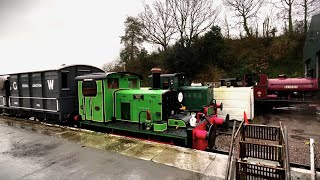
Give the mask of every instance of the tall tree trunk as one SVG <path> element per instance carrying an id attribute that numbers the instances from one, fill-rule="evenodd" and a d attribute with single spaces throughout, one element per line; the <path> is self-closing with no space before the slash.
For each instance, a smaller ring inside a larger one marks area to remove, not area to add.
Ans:
<path id="1" fill-rule="evenodd" d="M 289 6 L 288 13 L 288 17 L 289 23 L 288 21 L 289 25 L 289 33 L 291 36 L 293 32 L 293 28 L 292 15 L 292 2 L 293 1 L 289 0 Z"/>
<path id="2" fill-rule="evenodd" d="M 134 58 L 134 39 L 135 38 L 131 37 L 131 45 L 130 49 L 131 47 L 130 58 L 131 63 L 132 62 Z"/>
<path id="3" fill-rule="evenodd" d="M 244 29 L 248 37 L 251 37 L 252 36 L 249 28 L 248 27 L 247 23 L 247 19 L 244 15 L 243 18 L 244 23 L 243 21 L 243 23 Z"/>
<path id="4" fill-rule="evenodd" d="M 308 25 L 307 19 L 308 11 L 308 7 L 307 0 L 304 0 L 304 32 L 306 35 L 308 28 L 307 23 Z"/>

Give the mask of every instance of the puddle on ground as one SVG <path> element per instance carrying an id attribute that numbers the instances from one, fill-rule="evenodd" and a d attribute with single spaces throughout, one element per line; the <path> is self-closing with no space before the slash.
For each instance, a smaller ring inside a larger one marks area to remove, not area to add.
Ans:
<path id="1" fill-rule="evenodd" d="M 304 136 L 296 135 L 295 135 L 290 135 L 290 138 L 301 141 L 306 141 L 309 139 L 305 137 Z"/>
<path id="2" fill-rule="evenodd" d="M 177 167 L 183 169 L 193 170 L 194 171 L 203 173 L 206 168 L 207 167 L 208 167 L 211 162 L 215 157 L 215 155 L 210 155 L 207 153 L 206 155 L 202 154 L 207 152 L 202 152 L 194 153 L 194 150 L 188 149 L 183 149 L 178 148 L 174 149 L 167 149 L 163 152 L 161 154 L 163 155 L 159 156 L 157 156 L 151 160 L 155 162 L 165 164 L 171 166 Z"/>
<path id="3" fill-rule="evenodd" d="M 129 149 L 122 151 L 121 154 L 125 155 L 142 159 L 147 160 L 151 160 L 155 157 L 161 154 L 161 153 L 167 148 L 158 144 L 150 143 L 140 143 L 135 146 Z"/>

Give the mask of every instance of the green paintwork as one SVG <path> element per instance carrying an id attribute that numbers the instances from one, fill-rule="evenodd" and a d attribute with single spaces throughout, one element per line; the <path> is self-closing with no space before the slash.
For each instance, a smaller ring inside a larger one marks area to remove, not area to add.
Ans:
<path id="1" fill-rule="evenodd" d="M 151 120 L 152 122 L 157 121 L 161 121 L 162 119 L 161 115 L 162 113 L 162 108 L 161 104 L 162 100 L 162 94 L 165 90 L 122 90 L 117 92 L 116 93 L 116 119 L 119 120 L 127 120 L 131 122 L 139 122 L 139 113 L 144 111 L 149 110 L 151 114 Z M 130 109 L 130 111 L 124 111 L 124 104 L 128 104 Z M 141 122 L 144 122 L 146 118 L 145 113 L 143 113 L 144 115 L 142 119 L 141 117 Z M 125 115 L 125 112 L 130 112 L 130 115 Z"/>
<path id="2" fill-rule="evenodd" d="M 168 124 L 169 126 L 180 127 L 186 127 L 186 125 L 184 121 L 183 120 L 169 119 L 168 120 Z"/>
<path id="3" fill-rule="evenodd" d="M 140 123 L 149 129 L 153 129 L 155 131 L 163 131 L 167 130 L 167 125 L 166 121 L 163 121 L 162 112 L 162 104 L 163 94 L 169 90 L 154 90 L 140 89 L 140 81 L 139 77 L 135 76 L 117 73 L 112 73 L 108 74 L 95 76 L 94 74 L 88 76 L 88 78 L 84 77 L 78 79 L 78 86 L 79 112 L 83 121 L 98 122 L 109 122 L 113 120 L 122 121 L 126 121 L 135 123 L 139 123 L 139 113 L 140 115 Z M 95 96 L 84 95 L 83 88 L 83 84 L 86 80 L 93 84 L 95 81 L 97 92 Z M 148 120 L 146 111 L 150 111 L 150 120 Z"/>
<path id="4" fill-rule="evenodd" d="M 91 108 L 92 112 L 92 120 L 99 122 L 103 122 L 103 109 L 104 111 L 103 102 L 103 98 L 102 83 L 103 85 L 102 80 L 98 80 L 96 81 L 97 87 L 97 94 L 96 96 L 92 98 L 92 104 Z"/>
<path id="5" fill-rule="evenodd" d="M 184 120 L 179 120 L 174 118 L 180 118 L 185 114 L 178 110 L 181 106 L 178 101 L 178 92 L 182 92 L 184 96 L 183 104 L 187 106 L 188 110 L 200 110 L 204 106 L 212 103 L 213 95 L 213 89 L 207 86 L 197 87 L 192 87 L 182 86 L 184 81 L 180 81 L 178 77 L 173 77 L 174 86 L 178 89 L 170 90 L 153 90 L 140 88 L 140 77 L 134 74 L 125 72 L 113 73 L 94 73 L 75 77 L 78 82 L 78 89 L 79 111 L 81 118 L 80 125 L 85 125 L 101 127 L 108 130 L 116 130 L 130 132 L 137 134 L 153 135 L 165 138 L 178 140 L 179 142 L 184 141 L 185 145 L 192 146 L 192 132 L 193 128 L 187 127 L 185 122 L 186 116 L 184 116 Z M 209 113 L 214 112 L 210 108 Z"/>
<path id="6" fill-rule="evenodd" d="M 208 109 L 207 115 L 210 116 L 210 115 L 214 115 L 214 110 L 213 106 L 210 106 Z"/>
<path id="7" fill-rule="evenodd" d="M 186 105 L 187 110 L 192 111 L 200 111 L 204 105 L 205 106 L 211 104 L 213 99 L 213 88 L 210 86 L 182 86 L 177 90 L 183 93 L 183 101 L 182 103 L 185 107 Z"/>
<path id="8" fill-rule="evenodd" d="M 96 83 L 97 88 L 97 92 L 96 96 L 92 96 L 88 97 L 83 96 L 82 91 L 82 83 L 80 82 L 78 82 L 78 89 L 79 97 L 78 95 L 79 105 L 79 112 L 83 120 L 87 120 L 99 122 L 103 122 L 103 113 L 104 109 L 103 104 L 102 98 L 103 100 L 103 94 L 102 87 L 103 83 L 102 80 L 97 80 Z"/>
<path id="9" fill-rule="evenodd" d="M 124 131 L 140 133 L 153 135 L 157 135 L 160 136 L 173 138 L 178 139 L 182 139 L 186 141 L 187 143 L 187 135 L 185 134 L 184 136 L 174 135 L 167 133 L 163 133 L 160 131 L 150 131 L 134 129 L 125 127 L 126 126 L 121 127 L 115 126 L 111 123 L 107 124 L 103 123 L 92 123 L 89 121 L 81 121 L 81 124 L 84 125 L 94 126 L 101 127 L 109 129 L 121 130 Z M 170 129 L 171 131 L 176 128 L 172 128 Z"/>
<path id="10" fill-rule="evenodd" d="M 122 74 L 116 73 L 109 73 L 111 74 L 106 74 L 106 78 L 95 79 L 90 76 L 89 81 L 95 80 L 97 89 L 97 95 L 93 97 L 89 96 L 85 97 L 82 91 L 82 85 L 83 81 L 78 81 L 78 94 L 79 108 L 79 112 L 83 120 L 88 120 L 98 122 L 107 122 L 111 121 L 114 115 L 113 110 L 114 109 L 113 102 L 114 93 L 120 89 L 126 89 L 130 88 L 139 89 L 140 87 L 140 79 L 136 76 L 130 76 Z M 112 80 L 114 81 L 118 80 L 118 83 L 110 84 Z M 133 86 L 133 79 L 136 82 Z M 114 85 L 117 84 L 117 87 Z M 112 86 L 113 88 L 109 88 Z"/>
<path id="11" fill-rule="evenodd" d="M 158 131 L 161 132 L 167 130 L 167 123 L 165 122 L 158 122 L 153 124 L 154 131 Z"/>
<path id="12" fill-rule="evenodd" d="M 173 82 L 172 88 L 178 91 L 183 93 L 184 98 L 182 104 L 186 107 L 188 111 L 201 111 L 202 107 L 211 104 L 213 99 L 213 87 L 209 86 L 190 86 L 190 84 L 185 77 L 185 73 L 176 73 L 172 74 L 161 74 L 160 79 L 160 89 L 169 89 L 170 87 L 170 81 L 174 81 Z M 152 75 L 149 76 L 150 80 L 150 86 L 152 87 L 153 84 Z"/>

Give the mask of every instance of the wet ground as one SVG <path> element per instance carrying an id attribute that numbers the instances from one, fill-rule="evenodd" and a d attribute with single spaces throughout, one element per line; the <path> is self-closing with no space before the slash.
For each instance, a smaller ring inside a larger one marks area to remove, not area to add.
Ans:
<path id="1" fill-rule="evenodd" d="M 280 110 L 275 110 L 270 113 L 257 116 L 253 122 L 253 123 L 269 125 L 279 125 L 279 121 L 288 128 L 288 140 L 289 148 L 290 162 L 302 164 L 310 165 L 310 138 L 313 138 L 315 141 L 316 161 L 317 168 L 320 168 L 320 115 L 315 114 L 315 111 L 303 109 L 284 109 Z"/>
<path id="2" fill-rule="evenodd" d="M 47 124 L 35 121 L 26 120 L 4 116 L 0 116 L 0 134 L 2 138 L 0 140 L 0 179 L 119 179 L 223 179 L 226 171 L 226 167 L 228 156 L 169 145 L 146 141 L 114 135 Z M 319 148 L 319 122 L 317 116 L 307 114 L 303 112 L 282 111 L 257 116 L 253 121 L 253 123 L 272 125 L 278 125 L 280 121 L 285 125 L 289 128 L 290 161 L 309 165 L 308 137 L 314 137 Z M 219 135 L 217 141 L 218 147 L 223 147 L 228 150 L 230 143 L 230 135 Z M 302 169 L 295 170 L 291 169 L 293 179 L 303 179 L 309 173 Z M 319 154 L 317 154 L 317 159 L 319 163 Z"/>
<path id="3" fill-rule="evenodd" d="M 316 162 L 317 168 L 320 168 L 320 115 L 315 114 L 315 111 L 311 111 L 304 109 L 283 109 L 279 110 L 274 110 L 271 112 L 257 115 L 251 123 L 278 126 L 280 122 L 287 127 L 288 131 L 289 139 L 288 138 L 289 149 L 290 163 L 296 163 L 310 166 L 310 146 L 309 144 L 310 138 L 314 138 L 316 145 Z M 217 146 L 222 149 L 229 150 L 231 140 L 231 135 L 222 135 L 217 138 Z"/>
<path id="4" fill-rule="evenodd" d="M 4 179 L 8 180 L 15 179 L 136 179 L 188 179 L 192 180 L 199 179 L 216 179 L 204 174 L 205 170 L 210 169 L 213 159 L 219 159 L 212 155 L 197 153 L 199 155 L 204 155 L 208 157 L 196 163 L 186 163 L 186 160 L 194 162 L 199 160 L 196 155 L 193 155 L 192 150 L 183 150 L 161 147 L 155 143 L 140 143 L 136 139 L 124 138 L 106 134 L 87 131 L 79 131 L 75 129 L 67 129 L 59 127 L 52 127 L 35 122 L 28 122 L 23 120 L 8 118 L 0 115 L 0 179 Z M 199 172 L 195 172 L 184 170 L 190 168 L 198 168 Z M 162 153 L 160 156 L 154 156 L 158 153 Z M 198 166 L 196 167 L 187 167 L 189 166 Z"/>

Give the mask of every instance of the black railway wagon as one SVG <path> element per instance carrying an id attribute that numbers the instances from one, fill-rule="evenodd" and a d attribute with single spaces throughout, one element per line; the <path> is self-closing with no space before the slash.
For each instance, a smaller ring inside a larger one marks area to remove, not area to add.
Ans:
<path id="1" fill-rule="evenodd" d="M 9 74 L 9 84 L 10 86 L 3 84 L 3 90 L 0 95 L 0 107 L 5 112 L 11 115 L 14 115 L 26 117 L 35 117 L 41 120 L 57 121 L 60 124 L 72 119 L 74 115 L 78 114 L 77 85 L 74 77 L 81 75 L 98 72 L 105 72 L 101 69 L 87 65 L 65 65 L 58 68 L 38 71 Z M 6 97 L 6 91 L 10 91 L 9 97 Z"/>

